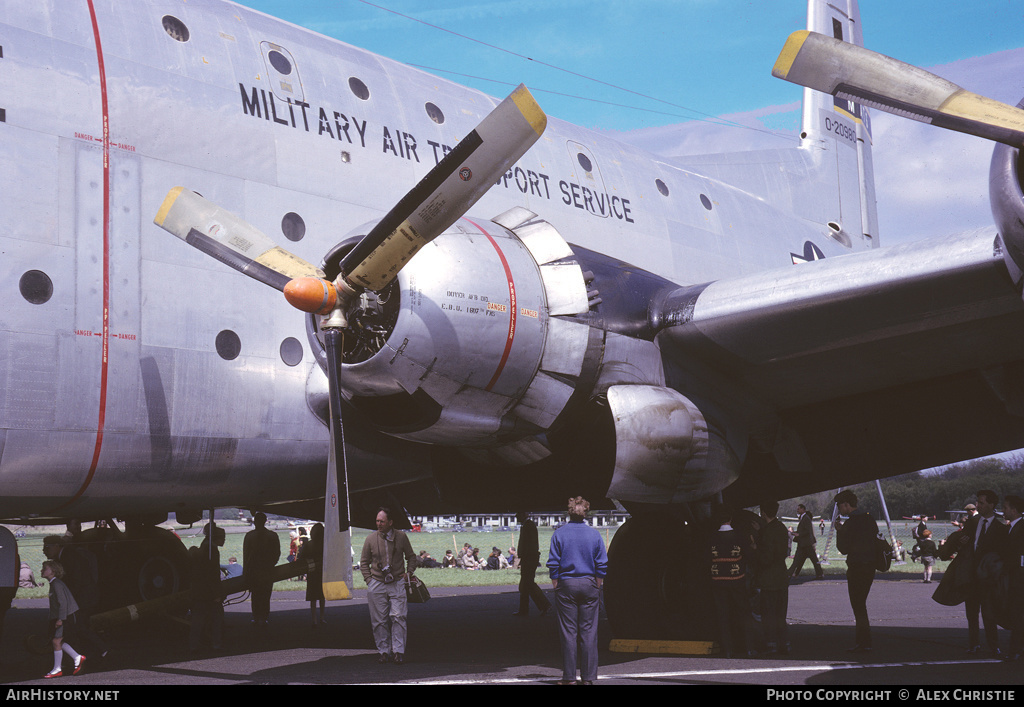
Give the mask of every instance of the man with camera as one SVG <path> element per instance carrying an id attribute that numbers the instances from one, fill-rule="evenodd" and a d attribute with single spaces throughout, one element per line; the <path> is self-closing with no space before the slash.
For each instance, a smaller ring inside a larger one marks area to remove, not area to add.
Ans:
<path id="1" fill-rule="evenodd" d="M 392 661 L 400 665 L 404 661 L 407 627 L 407 600 L 404 581 L 407 562 L 410 576 L 417 565 L 417 558 L 405 533 L 394 529 L 390 509 L 380 508 L 376 518 L 377 531 L 366 538 L 361 554 L 360 569 L 368 588 L 367 599 L 375 643 L 378 651 L 378 662 L 383 664 Z"/>

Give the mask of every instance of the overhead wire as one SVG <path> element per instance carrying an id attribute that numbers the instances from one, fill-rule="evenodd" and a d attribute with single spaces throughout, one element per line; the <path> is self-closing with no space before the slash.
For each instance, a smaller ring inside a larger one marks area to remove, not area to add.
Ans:
<path id="1" fill-rule="evenodd" d="M 691 116 L 625 104 L 551 90 L 531 86 L 529 90 L 533 93 L 543 93 L 610 106 L 674 117 L 693 119 Z M 409 66 L 422 69 L 427 71 L 443 73 L 464 78 L 488 82 L 506 86 L 517 86 L 515 82 L 506 81 L 457 72 L 452 70 L 410 63 Z M 730 124 L 729 120 L 718 122 L 707 118 L 707 122 L 715 122 L 723 125 Z"/>
<path id="2" fill-rule="evenodd" d="M 658 111 L 641 107 L 615 103 L 547 90 L 537 89 L 532 90 L 629 109 L 691 119 L 723 126 L 741 128 L 785 139 L 792 139 L 791 135 L 775 131 L 759 128 L 717 116 L 605 81 L 510 50 L 400 12 L 368 0 L 358 0 L 363 4 L 483 46 L 579 78 L 691 113 L 698 117 Z M 516 85 L 511 83 L 488 78 L 471 76 L 453 71 L 409 64 L 417 68 L 434 71 L 507 85 Z"/>

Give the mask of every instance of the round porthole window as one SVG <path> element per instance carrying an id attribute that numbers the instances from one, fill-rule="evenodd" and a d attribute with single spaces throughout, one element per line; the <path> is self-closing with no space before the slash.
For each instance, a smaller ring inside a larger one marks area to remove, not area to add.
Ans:
<path id="1" fill-rule="evenodd" d="M 289 337 L 282 341 L 280 348 L 280 355 L 283 362 L 292 368 L 302 362 L 303 356 L 303 349 L 301 343 L 293 337 Z"/>
<path id="2" fill-rule="evenodd" d="M 658 191 L 664 196 L 669 196 L 669 190 L 665 182 L 660 179 L 656 179 L 656 184 Z"/>
<path id="3" fill-rule="evenodd" d="M 706 195 L 702 194 L 700 196 L 700 200 L 703 206 L 707 210 L 712 210 L 712 202 Z"/>
<path id="4" fill-rule="evenodd" d="M 292 65 L 289 59 L 280 52 L 275 50 L 269 52 L 268 57 L 271 64 L 276 71 L 283 75 L 289 75 L 292 71 Z"/>
<path id="5" fill-rule="evenodd" d="M 348 82 L 350 89 L 355 96 L 361 100 L 368 100 L 370 93 L 368 88 L 363 81 L 355 77 L 351 77 Z"/>
<path id="6" fill-rule="evenodd" d="M 283 234 L 289 241 L 298 242 L 305 236 L 306 228 L 303 218 L 294 212 L 289 212 L 282 219 L 281 227 Z"/>
<path id="7" fill-rule="evenodd" d="M 431 102 L 427 102 L 425 105 L 425 110 L 432 121 L 440 125 L 445 122 L 445 116 L 438 106 Z"/>
<path id="8" fill-rule="evenodd" d="M 240 340 L 237 334 L 230 330 L 224 330 L 218 333 L 215 343 L 217 352 L 224 360 L 233 360 L 240 354 Z"/>
<path id="9" fill-rule="evenodd" d="M 167 15 L 162 18 L 162 25 L 168 35 L 177 41 L 182 42 L 187 42 L 190 37 L 189 31 L 182 21 L 172 15 Z"/>
<path id="10" fill-rule="evenodd" d="M 578 153 L 577 158 L 578 162 L 582 169 L 586 172 L 593 172 L 593 165 L 590 159 L 586 155 L 582 153 Z"/>
<path id="11" fill-rule="evenodd" d="M 52 297 L 53 291 L 53 283 L 49 276 L 43 272 L 38 270 L 31 270 L 24 273 L 20 279 L 19 284 L 20 291 L 25 300 L 33 304 L 41 304 L 45 303 Z"/>

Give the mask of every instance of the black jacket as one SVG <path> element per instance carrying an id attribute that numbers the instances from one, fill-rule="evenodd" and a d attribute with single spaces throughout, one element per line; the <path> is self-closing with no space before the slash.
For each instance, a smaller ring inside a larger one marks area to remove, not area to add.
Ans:
<path id="1" fill-rule="evenodd" d="M 871 515 L 866 512 L 855 512 L 837 529 L 837 548 L 839 552 L 847 556 L 847 563 L 864 564 L 874 565 L 876 560 L 876 541 L 878 534 L 878 528 Z"/>

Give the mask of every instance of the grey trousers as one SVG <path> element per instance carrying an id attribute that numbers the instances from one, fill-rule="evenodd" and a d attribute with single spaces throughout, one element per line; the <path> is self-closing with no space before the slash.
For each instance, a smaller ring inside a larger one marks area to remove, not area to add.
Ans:
<path id="1" fill-rule="evenodd" d="M 555 595 L 555 603 L 558 611 L 560 642 L 563 660 L 563 681 L 575 681 L 578 656 L 582 681 L 593 681 L 597 678 L 598 658 L 598 620 L 600 604 L 600 594 L 596 577 L 559 579 Z"/>
<path id="2" fill-rule="evenodd" d="M 371 578 L 368 583 L 367 601 L 371 620 L 371 625 L 377 650 L 379 654 L 405 653 L 407 629 L 407 602 L 404 581 L 400 580 L 390 584 L 385 584 Z"/>

